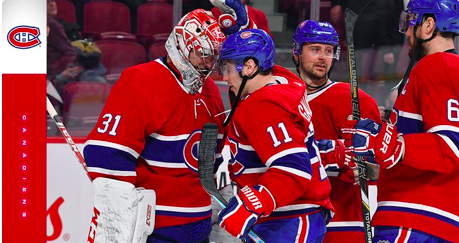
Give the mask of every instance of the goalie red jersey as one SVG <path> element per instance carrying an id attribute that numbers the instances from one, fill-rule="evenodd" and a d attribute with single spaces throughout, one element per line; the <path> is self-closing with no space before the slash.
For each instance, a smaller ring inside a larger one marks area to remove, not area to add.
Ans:
<path id="1" fill-rule="evenodd" d="M 89 136 L 85 146 L 84 153 L 90 174 L 93 178 L 100 177 L 107 177 L 129 182 L 136 186 L 155 190 L 157 196 L 156 217 L 155 228 L 191 223 L 211 216 L 211 203 L 209 195 L 203 189 L 198 178 L 197 167 L 197 155 L 201 129 L 205 123 L 212 122 L 219 125 L 219 141 L 218 160 L 222 160 L 220 153 L 224 145 L 225 133 L 222 125 L 224 116 L 218 116 L 224 109 L 218 88 L 210 78 L 206 81 L 201 91 L 193 95 L 185 91 L 174 67 L 168 65 L 164 58 L 148 63 L 132 67 L 125 70 L 113 88 L 96 126 Z"/>
<path id="2" fill-rule="evenodd" d="M 291 217 L 316 213 L 324 209 L 333 210 L 329 199 L 330 185 L 325 171 L 320 161 L 320 157 L 314 137 L 314 133 L 311 118 L 312 114 L 306 99 L 305 84 L 293 74 L 278 66 L 274 66 L 273 73 L 277 83 L 263 87 L 241 100 L 232 120 L 229 126 L 229 135 L 232 160 L 229 167 L 233 180 L 235 180 L 239 187 L 260 185 L 268 189 L 275 201 L 275 208 L 269 217 L 261 217 L 258 222 L 262 222 L 283 217 Z"/>
<path id="3" fill-rule="evenodd" d="M 327 233 L 324 242 L 343 242 L 343 238 L 347 242 L 365 242 L 364 231 L 362 219 L 362 209 L 360 193 L 360 187 L 357 185 L 353 185 L 353 181 L 343 180 L 337 176 L 348 173 L 346 168 L 342 169 L 335 164 L 323 164 L 330 179 L 331 189 L 330 199 L 337 212 L 332 220 L 327 226 Z M 308 94 L 308 101 L 313 113 L 312 120 L 315 126 L 315 134 L 316 140 L 325 139 L 341 139 L 341 128 L 346 122 L 349 115 L 352 115 L 352 108 L 350 90 L 350 85 L 347 83 L 341 83 L 333 82 L 318 90 Z M 359 94 L 362 118 L 370 118 L 378 122 L 381 122 L 379 111 L 375 100 L 367 94 L 360 90 Z"/>
<path id="4" fill-rule="evenodd" d="M 373 226 L 401 226 L 422 231 L 452 242 L 457 242 L 459 238 L 459 194 L 457 190 L 459 183 L 459 57 L 451 53 L 436 53 L 424 57 L 415 67 L 410 75 L 408 82 L 394 106 L 394 111 L 391 115 L 391 123 L 396 124 L 398 133 L 403 133 L 405 144 L 405 152 L 401 161 L 392 168 L 387 170 L 381 170 L 378 185 L 378 207 L 373 220 Z"/>

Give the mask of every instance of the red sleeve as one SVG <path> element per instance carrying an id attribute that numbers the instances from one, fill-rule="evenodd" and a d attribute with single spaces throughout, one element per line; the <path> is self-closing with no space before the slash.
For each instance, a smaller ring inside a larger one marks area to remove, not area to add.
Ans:
<path id="1" fill-rule="evenodd" d="M 457 82 L 459 79 L 459 58 L 449 54 L 443 57 L 447 60 L 439 58 L 429 57 L 423 65 L 415 69 L 410 76 L 412 92 L 407 89 L 407 96 L 413 93 L 414 98 L 419 104 L 425 133 L 416 133 L 403 135 L 405 142 L 405 153 L 402 162 L 419 169 L 448 173 L 459 168 L 459 85 Z"/>
<path id="2" fill-rule="evenodd" d="M 145 82 L 143 82 L 143 88 L 139 90 L 139 81 L 148 79 L 138 69 L 130 68 L 123 72 L 120 78 L 114 86 L 97 122 L 96 126 L 89 135 L 84 148 L 84 154 L 90 175 L 94 178 L 100 176 L 113 178 L 135 183 L 135 162 L 144 148 L 146 137 L 153 131 L 147 131 L 147 126 L 151 128 L 151 116 L 160 121 L 160 118 L 153 115 L 155 113 L 152 107 L 154 97 L 148 93 L 149 87 L 145 87 Z"/>

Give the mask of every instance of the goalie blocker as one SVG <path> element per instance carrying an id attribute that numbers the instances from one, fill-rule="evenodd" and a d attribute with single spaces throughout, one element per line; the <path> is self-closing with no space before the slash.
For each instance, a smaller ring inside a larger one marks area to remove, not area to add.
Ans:
<path id="1" fill-rule="evenodd" d="M 155 218 L 156 195 L 154 190 L 146 190 L 142 188 L 136 188 L 130 183 L 112 179 L 104 178 L 97 178 L 92 182 L 94 193 L 94 208 L 93 217 L 91 221 L 87 243 L 103 243 L 107 242 L 116 243 L 145 243 L 147 239 L 148 235 L 152 234 L 154 228 Z"/>

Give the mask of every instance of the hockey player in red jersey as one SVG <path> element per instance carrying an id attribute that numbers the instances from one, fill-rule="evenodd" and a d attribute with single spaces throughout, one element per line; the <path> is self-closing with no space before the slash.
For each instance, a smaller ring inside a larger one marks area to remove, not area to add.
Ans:
<path id="1" fill-rule="evenodd" d="M 459 183 L 459 59 L 454 49 L 453 38 L 459 34 L 459 0 L 410 0 L 401 22 L 401 31 L 406 35 L 410 48 L 411 58 L 421 59 L 413 69 L 405 86 L 401 88 L 401 92 L 394 105 L 389 124 L 383 124 L 367 119 L 357 122 L 350 122 L 343 130 L 347 140 L 346 144 L 355 154 L 372 158 L 381 166 L 378 188 L 378 206 L 372 223 L 375 228 L 373 242 L 406 242 L 410 243 L 433 242 L 459 242 L 459 194 L 457 190 Z"/>
<path id="2" fill-rule="evenodd" d="M 219 124 L 219 144 L 217 154 L 217 164 L 222 162 L 221 152 L 226 139 L 226 132 L 222 125 L 224 107 L 218 88 L 209 77 L 216 66 L 220 48 L 225 36 L 216 19 L 209 12 L 199 9 L 186 14 L 174 28 L 166 43 L 167 56 L 160 58 L 148 63 L 127 68 L 113 88 L 96 126 L 89 136 L 84 151 L 88 169 L 93 180 L 94 194 L 94 215 L 88 242 L 121 242 L 125 243 L 154 242 L 184 242 L 195 243 L 208 242 L 211 229 L 211 199 L 199 182 L 197 170 L 197 153 L 202 126 L 208 122 Z M 231 34 L 248 25 L 250 22 L 241 2 L 232 0 L 227 6 L 224 0 L 214 0 L 231 11 L 238 20 L 232 22 L 234 28 L 223 29 L 225 33 Z M 147 202 L 147 206 L 140 205 L 145 199 L 144 192 L 156 192 L 156 209 L 153 200 Z"/>
<path id="3" fill-rule="evenodd" d="M 336 210 L 336 214 L 327 226 L 327 231 L 324 241 L 328 243 L 349 242 L 365 242 L 360 191 L 360 187 L 355 184 L 354 175 L 355 164 L 350 158 L 339 157 L 335 160 L 325 158 L 343 153 L 344 145 L 340 140 L 342 137 L 340 128 L 346 123 L 347 119 L 352 113 L 350 84 L 331 81 L 328 75 L 334 63 L 339 57 L 339 44 L 338 35 L 332 25 L 326 22 L 318 22 L 311 20 L 307 20 L 299 24 L 293 36 L 293 59 L 302 80 L 306 83 L 308 95 L 307 99 L 313 113 L 312 119 L 314 126 L 315 136 L 318 141 L 323 163 L 329 177 L 331 188 L 330 199 Z M 359 96 L 361 100 L 361 116 L 380 122 L 379 111 L 375 100 L 359 89 Z"/>
<path id="4" fill-rule="evenodd" d="M 220 212 L 218 217 L 219 225 L 232 235 L 252 242 L 246 234 L 251 226 L 265 242 L 322 242 L 326 229 L 326 223 L 330 218 L 333 208 L 329 199 L 330 185 L 325 171 L 320 161 L 320 157 L 314 137 L 313 127 L 311 121 L 311 111 L 306 99 L 306 85 L 296 75 L 281 67 L 274 64 L 275 48 L 271 38 L 264 30 L 252 29 L 241 31 L 228 37 L 223 44 L 220 54 L 222 62 L 221 69 L 225 80 L 229 85 L 230 91 L 237 95 L 232 104 L 235 110 L 233 118 L 229 124 L 229 139 L 232 158 L 229 165 L 230 174 L 240 190 L 239 194 L 231 199 L 227 207 Z"/>

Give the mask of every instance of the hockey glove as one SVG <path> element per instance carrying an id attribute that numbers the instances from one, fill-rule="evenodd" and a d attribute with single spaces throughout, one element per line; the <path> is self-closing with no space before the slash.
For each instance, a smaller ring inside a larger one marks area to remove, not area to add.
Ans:
<path id="1" fill-rule="evenodd" d="M 404 141 L 402 136 L 398 134 L 395 126 L 385 123 L 381 124 L 377 123 L 370 119 L 365 119 L 357 122 L 356 120 L 348 121 L 342 129 L 342 133 L 345 143 L 346 148 L 352 151 L 355 155 L 360 156 L 367 157 L 369 162 L 372 162 L 372 158 L 383 168 L 392 168 L 396 163 L 400 161 L 403 156 L 404 150 Z"/>
<path id="2" fill-rule="evenodd" d="M 338 168 L 339 169 L 347 168 L 354 169 L 357 167 L 353 159 L 354 156 L 351 151 L 346 151 L 344 144 L 341 140 L 319 140 L 318 143 L 319 150 L 322 162 L 325 168 L 329 167 L 329 166 Z"/>
<path id="3" fill-rule="evenodd" d="M 213 5 L 219 9 L 222 13 L 219 18 L 218 22 L 223 31 L 227 36 L 233 34 L 242 29 L 245 29 L 249 24 L 249 20 L 247 12 L 245 7 L 240 0 L 210 0 Z"/>
<path id="4" fill-rule="evenodd" d="M 225 229 L 229 233 L 235 237 L 242 238 L 256 222 L 261 216 L 267 216 L 272 212 L 275 207 L 275 202 L 268 190 L 261 186 L 255 186 L 254 188 L 246 186 L 241 189 L 240 193 L 232 198 L 229 202 L 226 208 L 221 211 L 218 216 L 218 222 L 221 228 Z"/>

